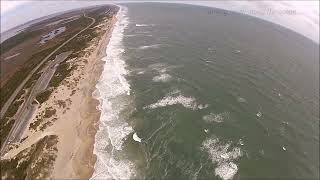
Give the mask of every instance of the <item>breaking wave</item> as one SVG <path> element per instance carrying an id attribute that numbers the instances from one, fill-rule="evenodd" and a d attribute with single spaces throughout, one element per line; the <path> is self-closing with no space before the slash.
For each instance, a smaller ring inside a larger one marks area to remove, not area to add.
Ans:
<path id="1" fill-rule="evenodd" d="M 213 122 L 220 123 L 222 122 L 229 117 L 229 113 L 228 112 L 225 112 L 217 114 L 211 113 L 209 114 L 204 116 L 203 119 L 204 121 L 209 123 Z"/>
<path id="2" fill-rule="evenodd" d="M 105 62 L 103 71 L 99 80 L 96 86 L 96 89 L 93 93 L 93 97 L 100 101 L 98 108 L 101 112 L 99 124 L 99 129 L 96 134 L 95 141 L 94 152 L 97 156 L 97 160 L 95 164 L 95 169 L 91 179 L 129 179 L 133 177 L 135 173 L 135 168 L 133 163 L 121 156 L 123 142 L 133 130 L 121 115 L 120 112 L 127 109 L 130 101 L 130 86 L 125 77 L 128 73 L 125 63 L 122 59 L 122 55 L 124 51 L 122 41 L 123 37 L 123 33 L 129 22 L 126 16 L 127 8 L 121 7 L 117 15 L 118 20 L 115 25 L 107 49 L 107 56 L 102 59 Z"/>
<path id="3" fill-rule="evenodd" d="M 222 142 L 216 137 L 212 137 L 207 139 L 202 143 L 202 145 L 201 149 L 205 151 L 209 154 L 209 157 L 213 164 L 216 165 L 215 170 L 215 174 L 225 180 L 227 180 L 232 179 L 237 172 L 238 171 L 238 167 L 234 161 L 238 160 L 242 155 L 241 149 L 239 147 L 235 147 L 231 148 L 231 143 L 226 143 L 226 144 Z"/>
<path id="4" fill-rule="evenodd" d="M 139 27 L 141 27 L 154 26 L 154 24 L 137 24 L 134 26 Z"/>
<path id="5" fill-rule="evenodd" d="M 185 107 L 186 108 L 193 109 L 191 110 L 202 109 L 208 107 L 207 105 L 197 104 L 196 99 L 193 97 L 187 97 L 181 94 L 182 93 L 178 90 L 177 90 L 166 95 L 166 96 L 154 103 L 143 108 L 146 109 L 153 109 L 161 107 L 169 106 L 173 105 L 177 105 L 179 104 Z"/>
<path id="6" fill-rule="evenodd" d="M 167 82 L 171 80 L 172 78 L 172 76 L 166 73 L 162 73 L 164 74 L 161 74 L 157 76 L 153 77 L 152 81 L 153 80 L 155 82 Z"/>
<path id="7" fill-rule="evenodd" d="M 142 50 L 149 49 L 159 48 L 161 45 L 162 44 L 154 44 L 154 45 L 140 46 L 138 49 Z"/>

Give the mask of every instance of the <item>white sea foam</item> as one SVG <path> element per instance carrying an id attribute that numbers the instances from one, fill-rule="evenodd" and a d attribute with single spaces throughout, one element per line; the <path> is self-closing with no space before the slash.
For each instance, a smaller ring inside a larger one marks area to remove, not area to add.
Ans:
<path id="1" fill-rule="evenodd" d="M 129 34 L 124 36 L 128 37 L 132 37 L 141 36 L 145 36 L 152 37 L 152 35 L 150 34 Z"/>
<path id="2" fill-rule="evenodd" d="M 152 64 L 148 66 L 148 68 L 159 73 L 166 73 L 168 70 L 169 66 L 165 63 L 154 63 L 156 64 Z"/>
<path id="3" fill-rule="evenodd" d="M 144 27 L 149 26 L 153 26 L 153 24 L 137 24 L 134 26 L 139 27 Z"/>
<path id="4" fill-rule="evenodd" d="M 148 106 L 147 107 L 147 108 L 152 109 L 173 105 L 180 104 L 187 108 L 194 109 L 196 109 L 197 106 L 194 98 L 192 97 L 186 97 L 182 95 L 177 95 L 179 96 L 166 96 L 162 99 L 155 103 Z"/>
<path id="5" fill-rule="evenodd" d="M 152 81 L 153 80 L 155 82 L 167 82 L 171 80 L 172 78 L 172 76 L 166 73 L 162 73 L 164 74 L 161 74 L 157 76 L 153 77 Z"/>
<path id="6" fill-rule="evenodd" d="M 139 142 L 143 141 L 141 139 L 137 134 L 138 133 L 134 133 L 133 135 L 133 139 L 138 142 Z"/>
<path id="7" fill-rule="evenodd" d="M 187 97 L 183 95 L 182 95 L 181 91 L 177 90 L 167 94 L 166 96 L 159 100 L 157 102 L 143 108 L 146 109 L 154 109 L 156 108 L 168 106 L 175 105 L 179 104 L 187 108 L 194 110 L 199 109 L 199 105 L 197 103 L 195 98 L 193 97 Z M 203 106 L 202 104 L 201 106 Z"/>
<path id="8" fill-rule="evenodd" d="M 228 112 L 225 112 L 217 114 L 211 113 L 209 114 L 204 116 L 203 119 L 205 121 L 209 123 L 213 122 L 220 123 L 222 122 L 229 117 L 229 113 Z"/>
<path id="9" fill-rule="evenodd" d="M 152 80 L 155 82 L 167 82 L 173 79 L 173 77 L 167 72 L 169 71 L 179 67 L 181 67 L 182 66 L 173 65 L 169 65 L 165 63 L 156 63 L 148 66 L 148 70 L 149 69 L 158 73 L 160 75 L 154 76 Z"/>
<path id="10" fill-rule="evenodd" d="M 199 104 L 198 107 L 198 109 L 205 109 L 209 107 L 209 105 L 208 104 L 202 105 L 204 104 Z"/>
<path id="11" fill-rule="evenodd" d="M 227 180 L 232 179 L 235 174 L 237 173 L 238 169 L 237 165 L 235 163 L 231 162 L 225 162 L 227 163 L 223 163 L 216 168 L 215 169 L 215 174 L 221 177 L 222 179 Z"/>
<path id="12" fill-rule="evenodd" d="M 237 101 L 241 103 L 246 103 L 247 101 L 245 98 L 239 97 L 238 96 Z"/>
<path id="13" fill-rule="evenodd" d="M 162 45 L 160 44 L 152 44 L 154 45 L 150 45 L 142 46 L 138 47 L 138 49 L 142 50 L 149 49 L 153 49 L 158 48 Z"/>
<path id="14" fill-rule="evenodd" d="M 129 22 L 126 16 L 126 8 L 121 7 L 117 15 L 118 20 L 115 25 L 107 48 L 107 57 L 101 59 L 105 62 L 103 71 L 92 96 L 99 100 L 99 106 L 97 107 L 101 112 L 99 124 L 99 129 L 96 134 L 95 141 L 94 152 L 97 156 L 94 173 L 91 179 L 129 179 L 133 177 L 135 173 L 135 168 L 133 163 L 123 158 L 115 156 L 117 154 L 121 154 L 122 150 L 123 142 L 134 130 L 125 121 L 120 112 L 128 108 L 128 101 L 130 101 L 130 86 L 125 77 L 128 73 L 126 69 L 125 62 L 121 59 L 124 52 L 122 41 L 123 37 L 123 33 Z M 110 147 L 111 150 L 107 151 L 105 147 Z"/>
<path id="15" fill-rule="evenodd" d="M 237 172 L 238 168 L 234 161 L 240 158 L 242 155 L 241 149 L 237 147 L 231 148 L 231 143 L 224 143 L 220 141 L 217 137 L 213 137 L 206 139 L 202 144 L 202 145 L 201 149 L 208 152 L 209 156 L 210 160 L 211 158 L 212 163 L 216 165 L 215 172 L 216 175 L 221 177 L 222 179 L 227 180 L 232 179 Z"/>

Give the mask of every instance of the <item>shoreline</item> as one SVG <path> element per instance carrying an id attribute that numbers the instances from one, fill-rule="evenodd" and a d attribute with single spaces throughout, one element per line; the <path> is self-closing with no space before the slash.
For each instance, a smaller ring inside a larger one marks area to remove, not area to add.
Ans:
<path id="1" fill-rule="evenodd" d="M 97 82 L 100 78 L 105 62 L 101 59 L 107 56 L 106 50 L 115 24 L 117 20 L 116 13 L 111 17 L 106 19 L 101 23 L 93 27 L 97 31 L 98 35 L 89 42 L 83 52 L 83 56 L 65 60 L 73 69 L 69 77 L 66 77 L 52 93 L 48 99 L 38 107 L 37 113 L 35 113 L 30 122 L 30 124 L 34 123 L 49 111 L 53 113 L 41 121 L 41 125 L 49 124 L 44 131 L 40 129 L 27 129 L 22 135 L 24 140 L 19 143 L 17 147 L 10 150 L 3 158 L 6 159 L 13 159 L 18 154 L 45 137 L 51 135 L 56 135 L 58 139 L 57 146 L 57 150 L 53 164 L 49 170 L 49 179 L 90 179 L 94 171 L 95 162 L 97 157 L 94 152 L 95 141 L 95 137 L 98 130 L 98 124 L 101 114 L 97 107 L 100 101 L 93 97 L 93 92 L 95 91 Z"/>
<path id="2" fill-rule="evenodd" d="M 97 108 L 99 101 L 92 95 L 96 88 L 96 85 L 100 77 L 103 70 L 103 66 L 105 62 L 101 59 L 107 56 L 106 49 L 109 43 L 110 38 L 112 34 L 113 28 L 117 20 L 115 15 L 112 19 L 109 27 L 100 40 L 98 47 L 92 54 L 93 58 L 97 62 L 95 62 L 90 75 L 90 82 L 91 88 L 90 86 L 86 95 L 86 99 L 83 104 L 82 108 L 88 109 L 82 112 L 86 112 L 90 113 L 91 118 L 90 123 L 88 120 L 88 125 L 86 130 L 87 134 L 81 134 L 79 138 L 81 138 L 84 142 L 88 141 L 82 145 L 86 147 L 80 148 L 75 156 L 76 157 L 74 162 L 73 161 L 73 166 L 76 178 L 84 178 L 89 179 L 92 175 L 94 171 L 94 167 L 96 160 L 97 156 L 94 152 L 95 140 L 95 136 L 99 128 L 98 124 L 100 117 L 101 112 Z M 89 169 L 80 166 L 81 162 L 76 161 L 76 159 L 84 160 L 85 164 L 89 165 Z M 83 115 L 83 120 L 87 119 L 86 115 Z"/>

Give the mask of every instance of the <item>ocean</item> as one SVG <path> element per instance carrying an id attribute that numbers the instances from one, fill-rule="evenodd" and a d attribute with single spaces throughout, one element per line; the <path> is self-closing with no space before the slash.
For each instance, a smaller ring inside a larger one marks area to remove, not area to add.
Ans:
<path id="1" fill-rule="evenodd" d="M 93 96 L 100 101 L 99 109 L 101 113 L 94 152 L 97 156 L 94 173 L 91 179 L 256 179 L 278 178 L 319 179 L 319 45 L 304 37 L 278 25 L 249 16 L 207 7 L 179 4 L 153 3 L 122 4 L 110 41 L 106 50 L 105 65 Z"/>

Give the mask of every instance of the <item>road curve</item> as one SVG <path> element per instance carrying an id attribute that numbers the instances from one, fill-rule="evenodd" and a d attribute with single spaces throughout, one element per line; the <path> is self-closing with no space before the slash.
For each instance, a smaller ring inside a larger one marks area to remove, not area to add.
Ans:
<path id="1" fill-rule="evenodd" d="M 44 63 L 55 53 L 62 47 L 80 34 L 92 26 L 96 21 L 94 18 L 87 16 L 84 13 L 84 17 L 91 19 L 92 21 L 89 25 L 79 32 L 67 40 L 54 50 L 39 63 L 30 73 L 17 88 L 10 97 L 1 109 L 0 119 L 2 118 L 9 107 L 17 95 L 22 89 L 26 83 L 39 68 L 43 63 Z M 6 149 L 6 145 L 7 145 L 9 138 L 10 140 L 12 136 L 15 136 L 15 134 L 13 134 L 13 132 L 18 133 L 15 131 L 14 130 L 18 128 L 16 126 L 22 124 L 19 122 L 20 118 L 16 119 L 14 124 L 9 133 L 6 139 L 3 143 L 0 151 L 0 155 L 3 155 L 3 153 Z"/>
<path id="2" fill-rule="evenodd" d="M 91 17 L 87 16 L 84 13 L 84 17 L 86 17 L 92 20 L 92 22 L 85 28 L 70 38 L 54 50 L 39 63 L 30 73 L 24 80 L 16 89 L 12 94 L 8 100 L 6 102 L 1 108 L 0 117 L 0 119 L 2 119 L 7 110 L 12 103 L 15 98 L 22 89 L 26 83 L 39 68 L 43 63 L 47 61 L 50 57 L 62 47 L 73 39 L 81 33 L 86 30 L 92 25 L 95 23 L 95 19 Z"/>

